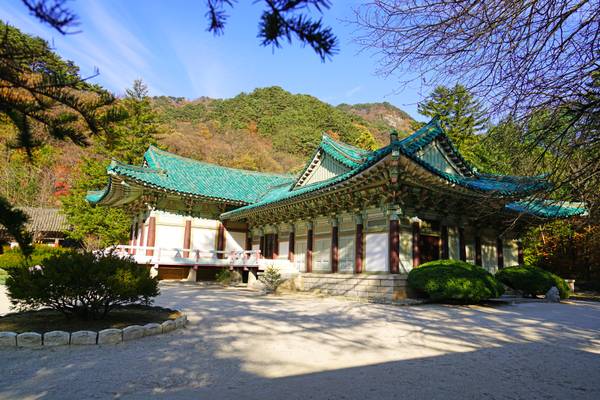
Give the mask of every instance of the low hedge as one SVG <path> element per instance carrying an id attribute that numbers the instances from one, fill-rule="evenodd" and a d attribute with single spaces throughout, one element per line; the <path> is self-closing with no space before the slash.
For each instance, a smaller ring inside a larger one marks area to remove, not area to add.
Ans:
<path id="1" fill-rule="evenodd" d="M 443 302 L 467 304 L 476 304 L 488 299 L 501 296 L 504 291 L 503 285 L 491 274 L 482 268 L 468 263 L 456 260 L 436 260 L 421 265 L 411 270 L 408 276 L 408 284 L 410 288 L 436 302 Z"/>
<path id="2" fill-rule="evenodd" d="M 535 296 L 540 295 L 544 295 L 552 286 L 556 286 L 560 293 L 560 298 L 565 299 L 570 296 L 570 291 L 568 286 L 564 280 L 558 276 L 550 272 L 534 266 L 511 266 L 513 267 L 503 268 L 496 273 L 496 278 L 509 287 L 522 292 L 527 295 Z"/>
<path id="3" fill-rule="evenodd" d="M 30 258 L 26 259 L 18 247 L 13 249 L 7 250 L 4 254 L 0 254 L 0 269 L 8 270 L 19 267 L 23 265 L 32 266 L 43 264 L 43 261 L 54 255 L 62 254 L 68 251 L 68 249 L 57 247 L 53 247 L 45 245 L 36 245 L 34 248 Z"/>

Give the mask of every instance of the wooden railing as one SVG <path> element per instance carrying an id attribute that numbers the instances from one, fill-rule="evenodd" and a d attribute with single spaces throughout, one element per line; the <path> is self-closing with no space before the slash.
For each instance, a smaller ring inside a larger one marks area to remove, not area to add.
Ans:
<path id="1" fill-rule="evenodd" d="M 139 246 L 120 245 L 115 247 L 113 251 L 120 255 L 133 257 L 138 264 L 197 266 L 207 265 L 216 266 L 258 266 L 260 258 L 260 250 L 221 251 L 197 249 L 172 248 Z"/>

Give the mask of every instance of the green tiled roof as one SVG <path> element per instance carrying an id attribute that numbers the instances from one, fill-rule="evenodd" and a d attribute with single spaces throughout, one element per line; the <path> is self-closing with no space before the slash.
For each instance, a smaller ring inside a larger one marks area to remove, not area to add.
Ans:
<path id="1" fill-rule="evenodd" d="M 177 193 L 237 204 L 241 207 L 223 214 L 224 219 L 243 214 L 247 211 L 295 198 L 299 198 L 334 186 L 356 175 L 374 165 L 392 153 L 402 155 L 438 177 L 452 184 L 477 192 L 499 197 L 520 198 L 548 189 L 550 185 L 545 176 L 523 177 L 483 174 L 478 172 L 465 161 L 446 135 L 438 120 L 434 119 L 410 136 L 402 140 L 397 140 L 386 146 L 374 151 L 368 151 L 335 141 L 325 134 L 315 154 L 325 153 L 346 167 L 347 171 L 326 180 L 302 186 L 295 185 L 296 179 L 289 175 L 269 174 L 223 167 L 182 157 L 151 147 L 144 153 L 145 165 L 141 167 L 113 162 L 108 169 L 109 175 L 123 177 L 142 186 Z M 555 217 L 575 215 L 586 209 L 579 206 L 558 206 L 550 203 L 512 202 L 507 206 L 510 211 L 525 212 L 544 217 Z M 419 152 L 435 140 L 441 140 L 443 146 L 462 171 L 462 175 L 444 172 L 421 157 Z M 89 192 L 87 198 L 92 203 L 101 202 L 111 190 L 112 179 L 105 191 Z"/>
<path id="2" fill-rule="evenodd" d="M 529 214 L 542 218 L 565 218 L 577 216 L 582 216 L 587 214 L 587 210 L 584 203 L 546 200 L 532 199 L 533 200 L 525 201 L 513 202 L 506 205 L 507 209 L 515 212 Z"/>
<path id="3" fill-rule="evenodd" d="M 272 188 L 283 184 L 290 185 L 293 181 L 293 176 L 257 172 L 224 167 L 179 156 L 156 148 L 151 146 L 145 153 L 144 158 L 147 167 L 140 167 L 114 162 L 108 167 L 109 174 L 129 178 L 145 186 L 188 195 L 199 196 L 212 199 L 229 201 L 247 204 L 255 202 Z M 101 201 L 106 192 L 91 192 L 87 198 L 91 203 Z"/>

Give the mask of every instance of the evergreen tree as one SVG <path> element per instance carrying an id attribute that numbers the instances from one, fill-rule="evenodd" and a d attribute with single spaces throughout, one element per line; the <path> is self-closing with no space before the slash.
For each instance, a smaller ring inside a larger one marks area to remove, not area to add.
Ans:
<path id="1" fill-rule="evenodd" d="M 156 137 L 159 129 L 158 116 L 149 103 L 147 86 L 140 80 L 136 80 L 131 88 L 126 90 L 126 97 L 119 101 L 117 106 L 122 116 L 119 122 L 113 123 L 95 147 L 96 153 L 102 156 L 98 158 L 85 158 L 81 164 L 75 181 L 69 195 L 62 199 L 62 209 L 73 228 L 68 234 L 70 238 L 81 241 L 87 249 L 91 250 L 117 244 L 125 240 L 129 234 L 130 220 L 128 212 L 121 208 L 91 206 L 84 198 L 88 190 L 96 190 L 106 185 L 106 170 L 111 158 L 131 164 L 141 164 L 144 153 L 148 146 L 157 144 Z"/>
<path id="2" fill-rule="evenodd" d="M 450 88 L 443 86 L 438 86 L 426 100 L 418 104 L 418 110 L 420 114 L 431 117 L 438 117 L 452 141 L 466 159 L 471 162 L 476 162 L 475 147 L 479 141 L 478 134 L 482 132 L 487 124 L 487 120 L 484 115 L 481 105 L 465 87 L 457 83 L 454 87 Z"/>

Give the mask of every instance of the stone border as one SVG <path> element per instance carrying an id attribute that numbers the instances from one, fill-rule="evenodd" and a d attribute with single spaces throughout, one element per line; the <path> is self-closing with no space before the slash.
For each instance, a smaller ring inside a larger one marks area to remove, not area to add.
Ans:
<path id="1" fill-rule="evenodd" d="M 42 334 L 35 332 L 26 332 L 18 334 L 15 332 L 8 332 L 4 331 L 0 332 L 0 349 L 18 347 L 26 348 L 64 346 L 115 344 L 132 340 L 147 336 L 151 336 L 170 332 L 184 327 L 187 323 L 187 316 L 184 314 L 173 320 L 167 320 L 160 324 L 156 323 L 149 323 L 145 325 L 133 325 L 120 329 L 111 328 L 98 331 L 78 331 L 70 333 L 65 331 L 52 331 Z"/>

